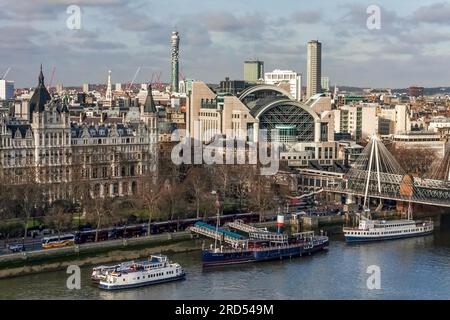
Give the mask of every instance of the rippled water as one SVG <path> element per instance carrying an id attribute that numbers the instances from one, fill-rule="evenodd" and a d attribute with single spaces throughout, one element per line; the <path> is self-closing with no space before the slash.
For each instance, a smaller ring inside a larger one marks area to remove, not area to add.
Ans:
<path id="1" fill-rule="evenodd" d="M 329 251 L 306 257 L 289 260 L 234 266 L 203 270 L 200 265 L 200 252 L 171 255 L 171 260 L 180 262 L 187 272 L 187 280 L 118 292 L 102 291 L 91 285 L 89 280 L 90 268 L 82 268 L 82 290 L 68 290 L 65 285 L 68 274 L 62 271 L 27 276 L 0 281 L 0 299 L 184 299 L 450 299 L 450 223 L 446 223 L 432 235 L 425 237 L 366 244 L 345 244 L 341 236 L 332 238 Z M 378 265 L 381 269 L 381 290 L 367 290 L 366 281 L 369 276 L 366 272 L 369 265 Z"/>

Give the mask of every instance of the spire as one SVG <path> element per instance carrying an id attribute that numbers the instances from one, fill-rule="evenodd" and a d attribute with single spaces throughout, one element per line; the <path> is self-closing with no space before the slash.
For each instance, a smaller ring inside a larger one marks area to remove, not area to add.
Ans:
<path id="1" fill-rule="evenodd" d="M 50 101 L 51 97 L 47 89 L 44 84 L 44 77 L 42 69 L 42 63 L 40 67 L 40 72 L 38 78 L 38 85 L 35 89 L 33 94 L 30 99 L 29 104 L 29 121 L 32 122 L 32 113 L 35 112 L 40 112 L 44 111 L 46 103 Z"/>
<path id="2" fill-rule="evenodd" d="M 156 113 L 156 107 L 152 94 L 152 87 L 150 83 L 147 88 L 147 96 L 144 105 L 144 113 Z"/>
<path id="3" fill-rule="evenodd" d="M 108 74 L 107 88 L 105 96 L 106 100 L 110 103 L 110 107 L 113 99 L 112 93 L 111 78 L 111 69 L 110 71 L 109 69 Z"/>
<path id="4" fill-rule="evenodd" d="M 40 69 L 40 73 L 38 79 L 39 82 L 38 83 L 39 86 L 44 86 L 44 77 L 42 69 L 42 64 L 41 62 Z"/>

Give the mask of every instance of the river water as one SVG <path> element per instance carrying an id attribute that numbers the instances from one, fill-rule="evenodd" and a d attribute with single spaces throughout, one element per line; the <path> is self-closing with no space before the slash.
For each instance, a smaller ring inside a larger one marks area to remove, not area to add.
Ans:
<path id="1" fill-rule="evenodd" d="M 102 291 L 90 284 L 90 268 L 81 268 L 82 286 L 80 290 L 70 290 L 66 288 L 67 273 L 61 271 L 24 276 L 0 281 L 0 299 L 186 299 L 450 299 L 450 218 L 445 217 L 433 235 L 423 237 L 364 244 L 345 244 L 342 235 L 332 236 L 329 250 L 311 256 L 286 260 L 217 268 L 209 270 L 202 270 L 200 252 L 173 254 L 169 259 L 180 263 L 187 272 L 187 280 L 116 292 Z M 372 265 L 380 266 L 380 289 L 367 289 L 367 279 L 371 276 L 367 272 L 367 268 Z"/>

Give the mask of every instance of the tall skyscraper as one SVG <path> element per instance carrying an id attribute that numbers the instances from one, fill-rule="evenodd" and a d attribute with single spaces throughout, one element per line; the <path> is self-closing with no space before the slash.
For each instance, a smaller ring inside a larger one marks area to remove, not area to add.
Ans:
<path id="1" fill-rule="evenodd" d="M 264 63 L 263 61 L 255 60 L 244 61 L 244 81 L 251 84 L 256 84 L 260 79 L 264 79 Z"/>
<path id="2" fill-rule="evenodd" d="M 90 85 L 88 83 L 84 83 L 83 82 L 82 89 L 84 93 L 88 93 L 90 90 Z"/>
<path id="3" fill-rule="evenodd" d="M 306 99 L 316 94 L 321 92 L 321 51 L 322 47 L 320 42 L 316 40 L 308 41 L 307 48 L 307 94 Z"/>
<path id="4" fill-rule="evenodd" d="M 12 100 L 14 97 L 14 83 L 13 81 L 9 81 L 4 79 L 0 79 L 0 100 Z"/>
<path id="5" fill-rule="evenodd" d="M 172 92 L 179 92 L 179 46 L 180 38 L 177 31 L 173 31 L 172 33 L 171 40 L 171 52 L 172 74 L 171 79 L 172 87 L 171 85 Z"/>
<path id="6" fill-rule="evenodd" d="M 63 85 L 61 84 L 57 84 L 55 88 L 56 88 L 56 92 L 59 94 L 61 94 L 63 91 Z"/>

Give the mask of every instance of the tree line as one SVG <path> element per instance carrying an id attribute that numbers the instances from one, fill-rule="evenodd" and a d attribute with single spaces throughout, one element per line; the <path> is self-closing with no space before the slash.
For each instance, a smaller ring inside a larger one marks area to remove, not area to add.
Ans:
<path id="1" fill-rule="evenodd" d="M 29 230 L 32 221 L 38 221 L 41 227 L 53 229 L 59 234 L 65 231 L 77 229 L 80 225 L 87 224 L 96 229 L 117 225 L 124 225 L 135 222 L 147 222 L 195 218 L 203 218 L 216 214 L 215 203 L 216 197 L 211 191 L 216 191 L 219 195 L 221 213 L 250 211 L 260 213 L 263 218 L 265 213 L 283 205 L 282 200 L 288 191 L 277 183 L 275 176 L 262 176 L 257 165 L 205 165 L 177 166 L 168 161 L 160 166 L 157 173 L 149 172 L 138 178 L 137 192 L 130 196 L 113 198 L 107 197 L 93 196 L 92 181 L 76 179 L 72 182 L 60 185 L 64 192 L 59 192 L 57 199 L 49 199 L 49 189 L 53 186 L 37 182 L 33 179 L 34 173 L 28 172 L 29 178 L 19 184 L 5 183 L 0 184 L 0 238 L 21 237 L 25 239 L 29 236 Z"/>

